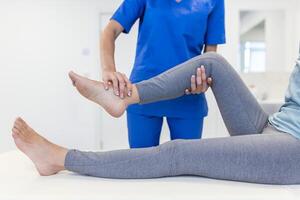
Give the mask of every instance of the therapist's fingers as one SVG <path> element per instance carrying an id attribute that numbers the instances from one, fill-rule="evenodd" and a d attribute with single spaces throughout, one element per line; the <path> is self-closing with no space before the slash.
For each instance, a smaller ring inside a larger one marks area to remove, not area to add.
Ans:
<path id="1" fill-rule="evenodd" d="M 200 87 L 201 87 L 202 83 L 202 76 L 201 72 L 202 74 L 201 68 L 198 68 L 196 74 L 197 75 L 196 80 L 197 88 Z"/>
<path id="2" fill-rule="evenodd" d="M 191 95 L 191 93 L 189 89 L 186 89 L 185 92 L 186 95 Z"/>
<path id="3" fill-rule="evenodd" d="M 106 81 L 104 82 L 103 83 L 105 91 L 106 90 L 108 90 L 108 82 Z"/>
<path id="4" fill-rule="evenodd" d="M 123 74 L 124 79 L 126 84 L 127 90 L 127 95 L 130 97 L 132 94 L 132 87 L 133 87 L 131 82 L 125 74 Z"/>
<path id="5" fill-rule="evenodd" d="M 196 73 L 197 75 L 196 80 L 196 84 L 197 88 L 195 92 L 197 94 L 199 94 L 203 92 L 203 86 L 202 84 L 207 80 L 203 80 L 202 77 L 202 73 L 201 68 L 198 68 Z"/>
<path id="6" fill-rule="evenodd" d="M 113 86 L 114 94 L 118 96 L 119 96 L 119 87 L 118 80 L 117 76 L 113 75 L 111 78 L 111 81 Z"/>
<path id="7" fill-rule="evenodd" d="M 104 89 L 107 90 L 109 89 L 109 87 L 112 83 L 111 78 L 113 77 L 113 73 L 111 72 L 109 72 L 103 71 L 102 78 L 104 84 L 102 85 L 104 85 Z"/>
<path id="8" fill-rule="evenodd" d="M 191 80 L 191 93 L 193 94 L 197 93 L 195 92 L 197 88 L 196 83 L 196 76 L 194 75 L 192 75 Z"/>
<path id="9" fill-rule="evenodd" d="M 212 86 L 212 83 L 213 81 L 211 77 L 210 76 L 207 80 L 207 84 L 210 86 Z"/>
<path id="10" fill-rule="evenodd" d="M 202 65 L 200 69 L 201 73 L 202 87 L 202 92 L 206 92 L 208 88 L 207 83 L 207 79 L 204 66 Z"/>
<path id="11" fill-rule="evenodd" d="M 107 90 L 109 89 L 109 79 L 107 77 L 103 77 L 102 79 L 103 81 L 104 89 Z"/>
<path id="12" fill-rule="evenodd" d="M 118 93 L 119 91 L 119 96 L 122 98 L 124 98 L 125 89 L 126 85 L 126 83 L 124 79 L 123 74 L 122 74 L 118 72 L 116 74 L 118 81 L 119 86 L 119 90 Z"/>

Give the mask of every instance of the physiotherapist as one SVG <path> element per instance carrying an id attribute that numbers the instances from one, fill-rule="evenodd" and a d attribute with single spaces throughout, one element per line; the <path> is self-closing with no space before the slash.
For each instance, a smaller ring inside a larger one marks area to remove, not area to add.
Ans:
<path id="1" fill-rule="evenodd" d="M 224 0 L 124 0 L 123 2 L 113 15 L 109 23 L 101 35 L 101 51 L 102 77 L 107 89 L 110 83 L 113 86 L 115 94 L 123 98 L 127 95 L 130 96 L 131 84 L 145 80 L 155 76 L 179 64 L 205 52 L 217 50 L 217 44 L 225 44 Z M 178 99 L 165 101 L 144 105 L 132 105 L 127 110 L 127 119 L 129 143 L 131 148 L 138 148 L 155 146 L 159 145 L 159 141 L 164 117 L 166 117 L 170 132 L 171 139 L 197 139 L 201 138 L 204 118 L 207 116 L 208 110 L 207 104 L 204 93 L 192 92 L 196 95 L 186 95 Z M 138 19 L 139 21 L 139 29 L 135 60 L 129 81 L 126 75 L 117 71 L 114 58 L 115 42 L 118 36 L 122 33 L 129 33 L 131 28 Z"/>

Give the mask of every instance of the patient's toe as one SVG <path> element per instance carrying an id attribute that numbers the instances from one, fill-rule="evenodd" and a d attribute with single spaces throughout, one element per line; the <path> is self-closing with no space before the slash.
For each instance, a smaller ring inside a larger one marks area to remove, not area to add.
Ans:
<path id="1" fill-rule="evenodd" d="M 21 118 L 17 118 L 15 121 L 15 126 L 18 130 L 22 131 L 21 130 L 25 129 L 24 123 L 19 119 Z"/>
<path id="2" fill-rule="evenodd" d="M 14 137 L 19 137 L 20 133 L 18 129 L 14 127 L 13 126 L 12 133 L 13 137 L 16 138 Z"/>
<path id="3" fill-rule="evenodd" d="M 74 72 L 72 71 L 70 71 L 69 74 L 69 76 L 72 82 L 73 86 L 77 85 L 76 84 L 77 78 L 78 78 Z"/>
<path id="4" fill-rule="evenodd" d="M 17 118 L 14 123 L 14 126 L 18 128 L 18 129 L 21 128 L 21 124 L 18 120 Z"/>
<path id="5" fill-rule="evenodd" d="M 28 128 L 28 126 L 25 121 L 21 118 L 19 116 L 18 121 L 21 125 L 23 129 L 24 127 L 24 129 Z"/>

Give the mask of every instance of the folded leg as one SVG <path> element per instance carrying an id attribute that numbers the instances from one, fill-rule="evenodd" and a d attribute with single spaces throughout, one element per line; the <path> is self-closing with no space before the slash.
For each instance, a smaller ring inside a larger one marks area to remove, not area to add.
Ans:
<path id="1" fill-rule="evenodd" d="M 191 76 L 196 74 L 196 70 L 202 65 L 205 66 L 207 77 L 212 77 L 213 81 L 212 87 L 211 87 L 226 126 L 231 135 L 240 135 L 261 133 L 266 124 L 268 117 L 235 70 L 233 68 L 223 57 L 215 53 L 206 53 L 206 54 L 198 56 L 163 73 L 153 78 L 136 84 L 139 94 L 141 104 L 157 101 L 176 98 L 184 95 L 185 89 L 190 87 L 191 82 L 190 80 Z"/>

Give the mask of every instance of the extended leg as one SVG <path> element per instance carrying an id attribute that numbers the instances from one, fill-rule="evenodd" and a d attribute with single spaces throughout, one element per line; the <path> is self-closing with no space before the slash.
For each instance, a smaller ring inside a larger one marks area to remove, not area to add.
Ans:
<path id="1" fill-rule="evenodd" d="M 153 178 L 169 176 L 188 175 L 195 175 L 204 177 L 247 182 L 271 184 L 293 184 L 300 183 L 300 144 L 298 140 L 287 134 L 273 133 L 275 134 L 264 134 L 232 137 L 224 138 L 196 140 L 177 140 L 169 142 L 157 147 L 134 150 L 123 150 L 99 153 L 74 151 L 69 151 L 66 158 L 65 165 L 66 169 L 83 174 L 93 176 L 111 178 L 133 178 L 137 179 L 142 178 Z"/>
<path id="2" fill-rule="evenodd" d="M 37 169 L 40 174 L 46 176 L 55 174 L 60 171 L 64 169 L 64 163 L 65 157 L 68 151 L 67 149 L 60 146 L 54 144 L 50 142 L 41 136 L 36 132 L 24 121 L 19 117 L 15 122 L 12 131 L 12 136 L 17 147 L 21 151 L 29 157 L 35 165 Z"/>
<path id="3" fill-rule="evenodd" d="M 184 175 L 195 175 L 219 179 L 271 184 L 300 184 L 300 144 L 299 140 L 290 135 L 274 131 L 275 133 L 252 135 L 213 139 L 193 140 L 177 140 L 169 142 L 157 147 L 142 149 L 123 150 L 98 153 L 92 152 L 84 152 L 73 150 L 69 151 L 48 141 L 32 130 L 23 120 L 17 119 L 13 129 L 13 136 L 18 148 L 28 156 L 33 162 L 41 175 L 52 175 L 62 170 L 67 169 L 81 174 L 99 177 L 114 178 L 149 178 Z"/>

